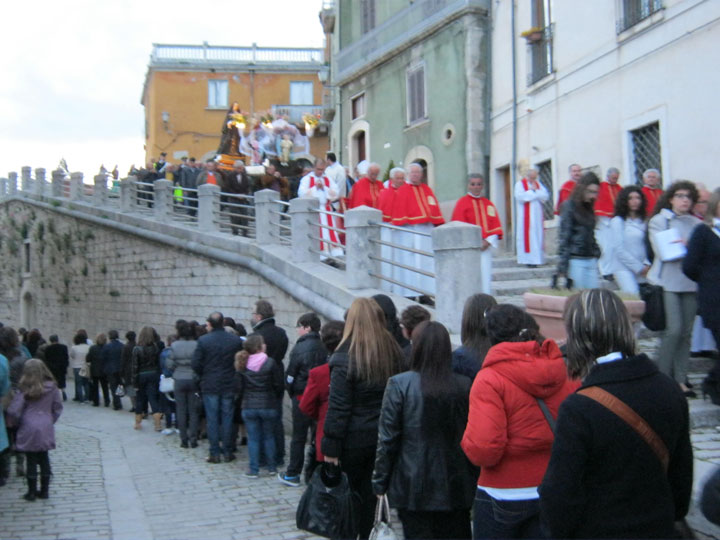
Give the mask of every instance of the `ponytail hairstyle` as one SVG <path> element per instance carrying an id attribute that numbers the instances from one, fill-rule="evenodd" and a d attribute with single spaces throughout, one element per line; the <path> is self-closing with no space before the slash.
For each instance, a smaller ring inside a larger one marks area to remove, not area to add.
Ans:
<path id="1" fill-rule="evenodd" d="M 20 391 L 24 394 L 26 399 L 35 400 L 41 397 L 44 392 L 44 383 L 50 381 L 56 384 L 55 379 L 43 361 L 36 359 L 30 359 L 24 363 L 22 375 L 19 384 Z"/>
<path id="2" fill-rule="evenodd" d="M 262 351 L 265 344 L 263 337 L 259 334 L 252 334 L 245 339 L 242 350 L 236 353 L 235 358 L 235 367 L 236 371 L 243 371 L 246 369 L 248 360 L 250 355 L 256 354 Z"/>

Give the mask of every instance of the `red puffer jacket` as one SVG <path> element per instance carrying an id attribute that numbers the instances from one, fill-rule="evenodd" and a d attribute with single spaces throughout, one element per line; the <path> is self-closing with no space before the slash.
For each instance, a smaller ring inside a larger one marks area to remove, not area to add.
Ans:
<path id="1" fill-rule="evenodd" d="M 540 485 L 549 461 L 553 438 L 553 434 L 536 398 L 544 399 L 555 418 L 562 401 L 579 387 L 580 382 L 569 380 L 561 352 L 553 340 L 548 339 L 541 346 L 536 342 L 500 343 L 491 348 L 471 388 L 468 422 L 461 444 L 465 453 L 473 464 L 482 467 L 478 485 L 496 488 L 511 488 L 534 487 Z"/>

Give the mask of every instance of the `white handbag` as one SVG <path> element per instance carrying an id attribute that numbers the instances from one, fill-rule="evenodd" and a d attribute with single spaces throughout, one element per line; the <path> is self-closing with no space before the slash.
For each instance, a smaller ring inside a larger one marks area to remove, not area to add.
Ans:
<path id="1" fill-rule="evenodd" d="M 387 495 L 378 498 L 375 514 L 375 522 L 372 530 L 369 536 L 369 540 L 398 540 L 396 535 L 389 524 L 390 518 L 390 510 Z"/>
<path id="2" fill-rule="evenodd" d="M 171 377 L 165 377 L 162 373 L 160 377 L 159 388 L 160 392 L 165 393 L 169 393 L 174 392 L 174 379 Z"/>

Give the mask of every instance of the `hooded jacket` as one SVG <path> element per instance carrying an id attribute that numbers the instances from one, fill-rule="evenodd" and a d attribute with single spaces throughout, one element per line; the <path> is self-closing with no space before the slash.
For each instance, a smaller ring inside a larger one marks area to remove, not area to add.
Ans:
<path id="1" fill-rule="evenodd" d="M 569 379 L 561 353 L 556 343 L 549 339 L 540 344 L 534 341 L 500 343 L 490 349 L 471 389 L 468 422 L 461 445 L 471 462 L 482 468 L 478 482 L 480 486 L 506 489 L 538 486 L 541 482 L 549 461 L 554 435 L 536 399 L 543 399 L 555 418 L 563 400 L 580 385 Z"/>

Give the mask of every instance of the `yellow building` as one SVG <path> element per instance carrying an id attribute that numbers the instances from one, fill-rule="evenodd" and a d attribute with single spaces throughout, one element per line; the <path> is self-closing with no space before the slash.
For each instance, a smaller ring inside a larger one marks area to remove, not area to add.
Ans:
<path id="1" fill-rule="evenodd" d="M 275 48 L 211 46 L 204 42 L 203 46 L 154 44 L 145 80 L 141 102 L 145 109 L 145 153 L 147 162 L 166 152 L 168 162 L 178 163 L 183 156 L 194 157 L 198 160 L 212 158 L 218 148 L 228 109 L 236 100 L 248 121 L 245 134 L 249 134 L 254 119 L 258 120 L 269 112 L 277 119 L 282 117 L 305 133 L 303 115 L 309 114 L 322 118 L 324 113 L 322 104 L 323 88 L 317 74 L 325 69 L 324 49 Z M 295 158 L 323 157 L 328 149 L 327 125 L 321 121 L 309 142 L 308 152 L 296 151 Z"/>

